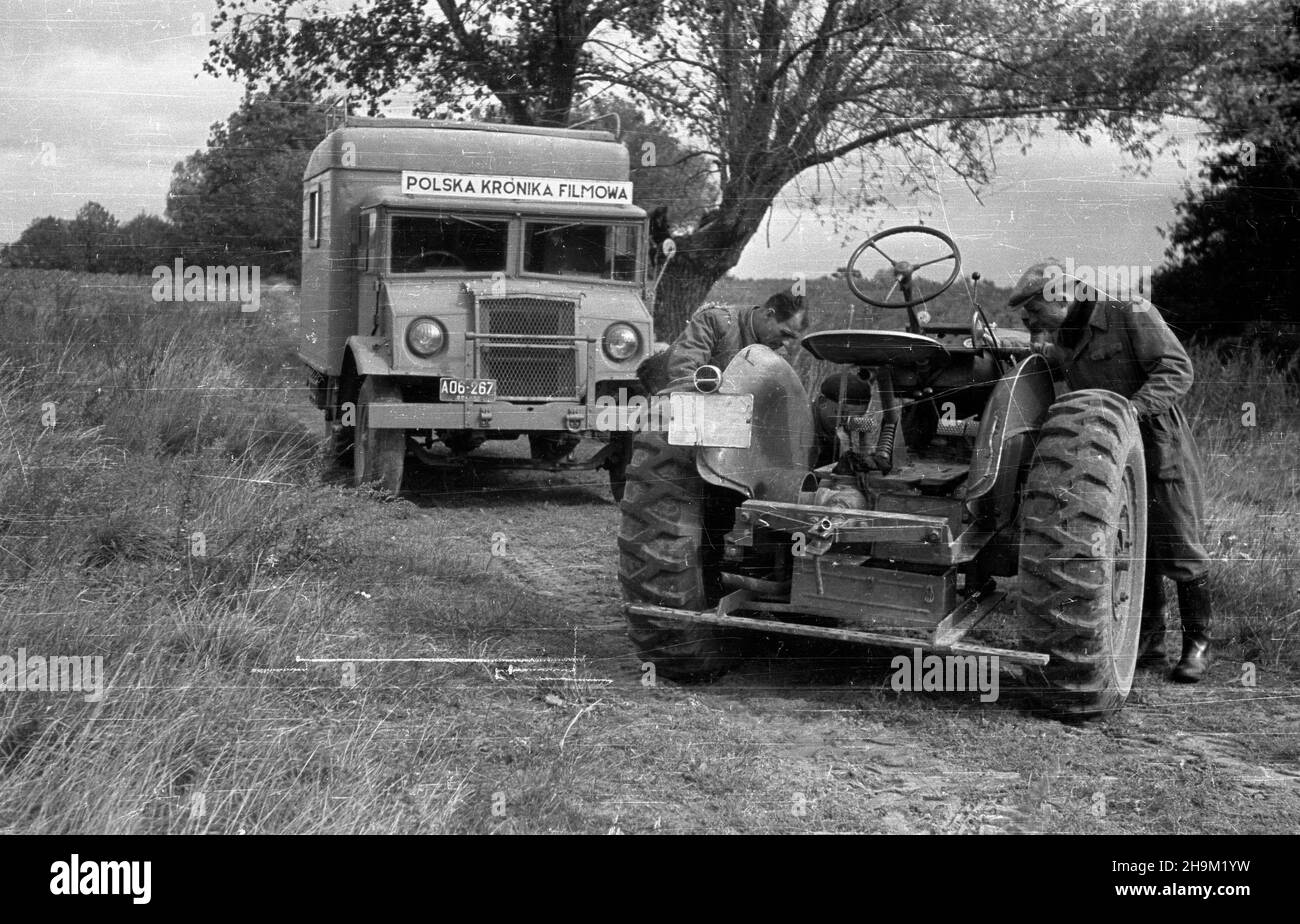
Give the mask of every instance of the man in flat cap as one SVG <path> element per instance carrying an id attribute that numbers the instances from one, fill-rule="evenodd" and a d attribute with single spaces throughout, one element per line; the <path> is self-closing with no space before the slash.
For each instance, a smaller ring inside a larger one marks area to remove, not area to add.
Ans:
<path id="1" fill-rule="evenodd" d="M 1009 304 L 1020 309 L 1035 351 L 1045 355 L 1057 375 L 1063 375 L 1071 389 L 1107 389 L 1128 399 L 1136 412 L 1142 434 L 1148 477 L 1148 526 L 1147 563 L 1138 665 L 1145 668 L 1166 668 L 1164 576 L 1175 580 L 1183 633 L 1182 655 L 1170 678 L 1185 683 L 1199 682 L 1208 665 L 1212 612 L 1208 584 L 1208 556 L 1200 541 L 1203 510 L 1202 470 L 1188 422 L 1177 403 L 1193 385 L 1193 367 L 1185 351 L 1154 306 L 1143 298 L 1119 299 L 1065 276 L 1060 261 L 1048 260 L 1028 268 L 1014 288 Z"/>

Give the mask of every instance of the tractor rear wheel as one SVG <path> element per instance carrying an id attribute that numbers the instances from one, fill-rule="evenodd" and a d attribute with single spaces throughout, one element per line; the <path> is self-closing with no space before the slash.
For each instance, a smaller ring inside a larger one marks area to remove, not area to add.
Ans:
<path id="1" fill-rule="evenodd" d="M 740 496 L 707 485 L 697 473 L 692 449 L 668 445 L 665 432 L 649 432 L 637 434 L 626 473 L 626 487 L 621 503 L 619 578 L 627 601 L 698 611 L 708 609 L 721 595 L 721 535 L 728 530 Z M 704 681 L 718 676 L 739 660 L 739 645 L 735 635 L 719 627 L 665 622 L 628 614 L 629 635 L 643 661 L 652 662 L 656 674 L 679 682 Z"/>
<path id="2" fill-rule="evenodd" d="M 1063 396 L 1049 409 L 1025 483 L 1021 500 L 1020 601 L 1022 612 L 1037 619 L 1036 646 L 1051 657 L 1038 679 L 1042 702 L 1060 717 L 1087 718 L 1110 714 L 1123 706 L 1132 684 L 1137 653 L 1144 580 L 1147 521 L 1147 491 L 1143 449 L 1137 419 L 1127 400 L 1111 391 L 1080 390 Z"/>

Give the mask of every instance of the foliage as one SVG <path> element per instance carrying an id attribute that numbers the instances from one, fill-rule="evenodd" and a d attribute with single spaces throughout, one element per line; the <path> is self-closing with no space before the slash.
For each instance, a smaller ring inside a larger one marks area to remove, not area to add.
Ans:
<path id="1" fill-rule="evenodd" d="M 311 152 L 326 133 L 326 106 L 318 103 L 312 92 L 299 82 L 288 81 L 276 84 L 264 92 L 247 94 L 239 109 L 224 123 L 214 124 L 206 151 L 197 151 L 175 166 L 166 212 L 190 262 L 226 265 L 244 262 L 260 266 L 263 274 L 281 274 L 297 279 L 300 259 L 301 178 Z"/>
<path id="2" fill-rule="evenodd" d="M 1295 305 L 1300 273 L 1295 256 L 1300 247 L 1300 5 L 1293 0 L 1273 0 L 1254 8 L 1262 23 L 1276 25 L 1254 33 L 1248 52 L 1227 61 L 1213 84 L 1210 141 L 1217 147 L 1202 169 L 1203 186 L 1187 190 L 1169 237 L 1168 261 L 1154 279 L 1157 300 L 1183 328 L 1211 336 L 1243 332 L 1252 324 L 1296 349 L 1300 344 Z"/>
<path id="3" fill-rule="evenodd" d="M 583 121 L 604 116 L 617 115 L 621 139 L 628 151 L 636 204 L 653 214 L 661 210 L 669 227 L 677 229 L 694 226 L 705 212 L 716 203 L 719 191 L 712 162 L 672 135 L 671 126 L 635 104 L 623 99 L 601 96 L 574 109 L 575 118 Z M 602 124 L 598 122 L 583 127 L 615 127 L 610 119 Z"/>
<path id="4" fill-rule="evenodd" d="M 147 273 L 160 262 L 169 258 L 174 246 L 171 226 L 159 217 L 142 213 L 123 225 L 99 203 L 91 201 L 82 206 L 75 218 L 68 220 L 49 216 L 35 220 L 23 231 L 18 240 L 0 252 L 0 264 L 11 267 L 65 270 L 104 273 Z"/>
<path id="5" fill-rule="evenodd" d="M 619 30 L 640 40 L 651 37 L 662 4 L 656 0 L 563 0 L 538 5 L 524 0 L 490 0 L 472 3 L 438 0 L 435 10 L 419 0 L 381 0 L 339 11 L 336 4 L 290 0 L 218 0 L 208 72 L 259 81 L 291 74 L 318 93 L 342 85 L 355 94 L 376 115 L 393 91 L 411 86 L 423 97 L 416 114 L 460 117 L 493 113 L 516 125 L 567 125 L 577 91 L 595 76 L 592 48 L 597 35 Z"/>
<path id="6" fill-rule="evenodd" d="M 440 0 L 433 14 L 413 0 L 387 0 L 333 14 L 321 3 L 273 2 L 254 11 L 248 0 L 219 0 L 209 70 L 252 78 L 293 72 L 317 89 L 333 84 L 356 88 L 375 111 L 394 90 L 411 86 L 423 97 L 422 110 L 462 113 L 491 97 L 504 119 L 527 124 L 564 124 L 575 101 L 617 86 L 654 107 L 678 137 L 696 138 L 719 174 L 719 206 L 678 239 L 678 256 L 668 267 L 656 309 L 660 336 L 672 336 L 715 281 L 734 266 L 780 190 L 804 173 L 857 159 L 852 203 L 868 204 L 890 164 L 902 162 L 904 179 L 921 185 L 945 168 L 975 185 L 987 179 L 994 147 L 1009 136 L 1028 142 L 1047 117 L 1060 129 L 1086 138 L 1093 129 L 1108 132 L 1135 156 L 1148 155 L 1154 130 L 1147 121 L 1163 113 L 1192 111 L 1203 93 L 1198 76 L 1235 47 L 1240 17 L 1226 27 L 1213 5 L 1167 0 L 1134 6 L 1114 0 L 1084 7 L 1066 0 L 783 0 L 628 2 L 569 0 L 537 10 L 513 0 L 488 0 L 470 5 Z"/>

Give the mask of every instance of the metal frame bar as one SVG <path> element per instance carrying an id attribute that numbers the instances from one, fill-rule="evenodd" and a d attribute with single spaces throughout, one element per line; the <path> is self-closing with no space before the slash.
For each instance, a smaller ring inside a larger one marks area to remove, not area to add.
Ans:
<path id="1" fill-rule="evenodd" d="M 721 599 L 713 612 L 703 612 L 644 604 L 623 604 L 625 614 L 695 624 L 713 625 L 772 633 L 787 634 L 882 647 L 919 649 L 948 654 L 996 656 L 1008 662 L 1041 667 L 1050 662 L 1050 655 L 960 642 L 960 638 L 993 610 L 1006 595 L 1002 592 L 978 594 L 959 605 L 928 637 L 895 635 L 860 630 L 817 626 L 767 619 L 731 615 L 736 609 L 787 614 L 794 611 L 792 605 L 754 600 L 751 593 L 743 589 L 734 591 Z"/>

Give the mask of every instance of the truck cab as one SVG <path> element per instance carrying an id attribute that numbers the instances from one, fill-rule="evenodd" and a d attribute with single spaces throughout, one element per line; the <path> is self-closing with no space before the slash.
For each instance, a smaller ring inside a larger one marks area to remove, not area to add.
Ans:
<path id="1" fill-rule="evenodd" d="M 357 485 L 375 482 L 397 493 L 408 456 L 432 464 L 461 464 L 486 441 L 529 438 L 529 457 L 492 462 L 523 468 L 606 468 L 618 497 L 632 433 L 608 429 L 626 418 L 600 413 L 598 402 L 623 401 L 639 389 L 635 369 L 654 343 L 645 287 L 647 257 L 647 214 L 633 203 L 626 150 L 611 133 L 489 124 L 350 118 L 314 150 L 304 175 L 301 356 L 340 461 L 353 467 Z M 593 455 L 580 461 L 576 451 L 584 435 L 601 441 Z"/>

